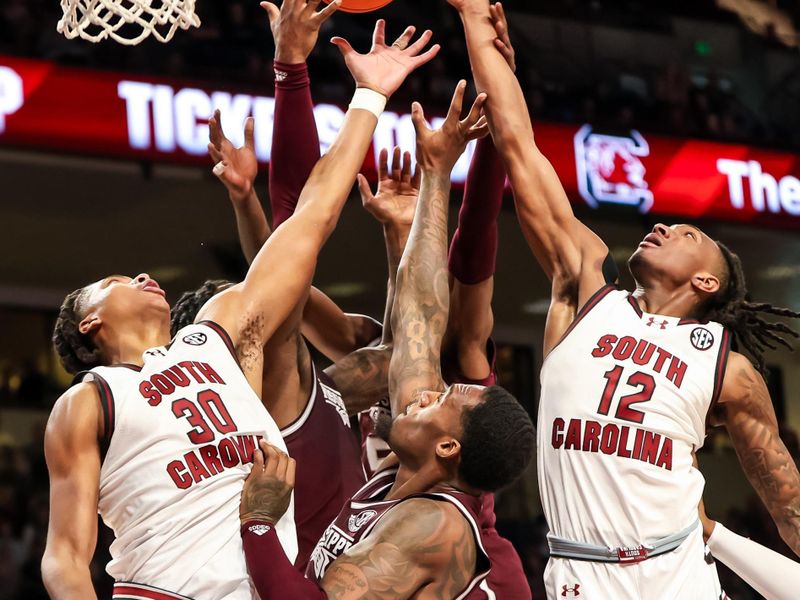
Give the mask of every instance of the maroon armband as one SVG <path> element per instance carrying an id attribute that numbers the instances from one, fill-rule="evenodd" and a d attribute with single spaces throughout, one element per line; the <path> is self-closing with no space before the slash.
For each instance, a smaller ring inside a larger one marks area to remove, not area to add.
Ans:
<path id="1" fill-rule="evenodd" d="M 262 600 L 327 600 L 328 596 L 322 589 L 299 573 L 286 556 L 275 530 L 271 524 L 257 521 L 249 521 L 242 525 L 241 530 L 244 552 L 249 573 L 259 595 Z"/>

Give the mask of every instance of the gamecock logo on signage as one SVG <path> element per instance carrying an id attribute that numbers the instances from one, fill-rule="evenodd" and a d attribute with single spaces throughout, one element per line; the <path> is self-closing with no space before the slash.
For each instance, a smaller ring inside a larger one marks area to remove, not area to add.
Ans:
<path id="1" fill-rule="evenodd" d="M 579 192 L 590 207 L 596 208 L 602 203 L 636 206 L 643 213 L 647 212 L 653 207 L 653 195 L 645 178 L 645 168 L 641 159 L 650 155 L 650 148 L 643 136 L 637 130 L 631 130 L 629 136 L 609 135 L 594 133 L 590 125 L 584 125 L 575 135 L 574 142 Z"/>

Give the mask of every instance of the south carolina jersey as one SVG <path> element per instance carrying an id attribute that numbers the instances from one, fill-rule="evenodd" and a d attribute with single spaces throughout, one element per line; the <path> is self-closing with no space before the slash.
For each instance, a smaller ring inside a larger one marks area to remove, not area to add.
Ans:
<path id="1" fill-rule="evenodd" d="M 281 449 L 286 448 L 278 429 L 241 371 L 229 335 L 218 325 L 209 321 L 182 328 L 169 345 L 145 351 L 143 367 L 124 365 L 97 368 L 79 375 L 78 380 L 96 383 L 105 413 L 105 433 L 99 492 L 99 513 L 115 534 L 107 571 L 116 580 L 115 597 L 130 597 L 132 584 L 137 598 L 186 597 L 200 599 L 250 599 L 255 597 L 249 580 L 239 530 L 240 495 L 252 461 L 253 452 L 262 436 Z M 287 556 L 293 561 L 298 549 L 291 506 L 276 528 Z"/>
<path id="2" fill-rule="evenodd" d="M 381 519 L 393 508 L 402 502 L 416 498 L 422 498 L 451 503 L 458 509 L 470 525 L 476 544 L 476 566 L 474 574 L 461 593 L 456 596 L 454 600 L 460 600 L 466 598 L 483 583 L 490 568 L 490 563 L 483 544 L 483 534 L 477 523 L 477 515 L 480 508 L 480 498 L 453 490 L 413 495 L 400 500 L 384 500 L 394 483 L 399 468 L 393 467 L 381 471 L 372 478 L 345 504 L 337 517 L 329 526 L 315 548 L 306 571 L 306 577 L 318 584 L 322 581 L 327 570 L 334 561 L 352 547 L 369 536 Z"/>
<path id="3" fill-rule="evenodd" d="M 366 482 L 359 458 L 359 446 L 340 393 L 336 390 L 334 382 L 323 372 L 318 371 L 313 367 L 313 382 L 309 399 L 302 413 L 295 422 L 281 430 L 290 456 L 296 460 L 295 499 L 295 519 L 298 537 L 299 549 L 295 565 L 303 573 L 311 553 L 326 528 L 339 513 L 343 504 Z"/>
<path id="4" fill-rule="evenodd" d="M 553 536 L 614 548 L 644 544 L 682 531 L 696 521 L 705 478 L 693 466 L 692 452 L 703 445 L 708 411 L 719 395 L 729 350 L 729 334 L 721 325 L 643 312 L 629 293 L 608 285 L 597 292 L 580 312 L 560 343 L 552 351 L 542 366 L 537 451 L 539 485 L 544 512 Z M 693 546 L 692 554 L 677 550 L 635 565 L 643 570 L 664 566 L 686 554 L 685 560 L 703 563 L 702 538 L 696 534 L 685 543 Z M 553 584 L 559 586 L 547 592 L 552 595 L 564 585 L 568 590 L 578 584 L 586 597 L 613 598 L 613 588 L 605 589 L 606 596 L 588 593 L 587 582 L 575 581 L 572 574 Z M 631 591 L 632 597 L 667 599 L 673 597 L 655 580 L 646 594 Z M 587 568 L 617 574 L 635 572 L 628 565 L 588 563 Z M 678 585 L 692 571 L 677 564 L 663 570 L 670 573 L 671 585 Z M 567 559 L 550 559 L 562 565 Z"/>

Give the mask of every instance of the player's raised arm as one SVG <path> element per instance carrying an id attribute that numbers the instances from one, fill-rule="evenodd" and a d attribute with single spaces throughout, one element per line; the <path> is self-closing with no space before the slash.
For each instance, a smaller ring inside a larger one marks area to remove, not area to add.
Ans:
<path id="1" fill-rule="evenodd" d="M 449 288 L 447 262 L 447 221 L 451 170 L 470 140 L 486 135 L 487 129 L 481 117 L 481 109 L 486 99 L 486 95 L 480 95 L 466 118 L 461 122 L 460 117 L 466 84 L 462 80 L 456 90 L 447 117 L 440 130 L 432 131 L 426 125 L 422 107 L 414 102 L 412 117 L 417 134 L 417 161 L 422 173 L 420 195 L 409 239 L 399 266 L 391 322 L 394 344 L 389 380 L 390 397 L 393 414 L 400 414 L 423 390 L 440 391 L 444 388 L 441 372 L 441 346 L 447 323 L 449 307 Z"/>
<path id="2" fill-rule="evenodd" d="M 372 50 L 367 54 L 358 54 L 345 39 L 337 38 L 332 40 L 341 50 L 358 88 L 339 135 L 327 154 L 317 163 L 301 195 L 298 210 L 268 241 L 259 252 L 243 282 L 215 297 L 203 309 L 197 318 L 215 320 L 230 333 L 246 372 L 260 378 L 258 371 L 263 345 L 308 290 L 320 249 L 333 230 L 371 141 L 372 135 L 387 98 L 400 86 L 410 72 L 433 58 L 439 50 L 438 45 L 422 53 L 432 34 L 428 32 L 405 50 L 385 44 L 385 22 L 379 21 L 376 26 Z"/>
<path id="3" fill-rule="evenodd" d="M 505 16 L 501 5 L 490 6 L 488 0 L 447 0 L 458 9 L 464 25 L 471 65 L 478 90 L 489 93 L 486 112 L 493 139 L 502 157 L 513 188 L 521 227 L 538 261 L 550 278 L 558 281 L 564 293 L 573 296 L 573 303 L 581 305 L 606 282 L 601 271 L 609 250 L 602 241 L 575 218 L 568 199 L 553 167 L 537 146 L 533 135 L 531 120 L 521 88 L 504 54 L 509 46 Z"/>
<path id="4" fill-rule="evenodd" d="M 388 393 L 388 375 L 393 343 L 389 323 L 393 303 L 396 273 L 413 221 L 419 191 L 421 174 L 418 169 L 413 175 L 410 153 L 401 153 L 400 148 L 395 148 L 390 170 L 387 150 L 381 151 L 379 158 L 379 182 L 377 192 L 373 194 L 365 178 L 359 174 L 359 187 L 363 205 L 383 226 L 387 252 L 389 275 L 385 321 L 388 325 L 384 328 L 380 346 L 362 348 L 337 361 L 324 371 L 333 379 L 341 393 L 349 414 L 353 415 L 369 408 Z"/>
<path id="5" fill-rule="evenodd" d="M 208 152 L 215 164 L 213 171 L 226 188 L 235 214 L 240 246 L 249 265 L 272 233 L 254 186 L 254 182 L 258 171 L 258 166 L 254 140 L 254 121 L 252 116 L 245 121 L 244 146 L 237 148 L 228 140 L 223 131 L 220 111 L 216 110 L 214 114 L 209 120 L 209 137 Z"/>
<path id="6" fill-rule="evenodd" d="M 398 146 L 393 150 L 391 170 L 389 164 L 389 153 L 386 148 L 381 151 L 379 157 L 379 180 L 377 190 L 374 195 L 364 175 L 357 176 L 363 207 L 382 225 L 386 247 L 388 267 L 387 299 L 384 317 L 385 326 L 383 330 L 382 344 L 392 343 L 392 329 L 389 325 L 394 301 L 397 271 L 409 236 L 420 191 L 421 173 L 418 168 L 413 169 L 410 152 L 402 152 Z"/>
<path id="7" fill-rule="evenodd" d="M 98 494 L 101 463 L 99 441 L 101 429 L 101 410 L 97 391 L 91 384 L 83 383 L 68 390 L 56 403 L 49 419 L 45 435 L 45 453 L 50 479 L 50 512 L 46 546 L 41 565 L 43 581 L 51 598 L 58 600 L 83 600 L 96 598 L 89 567 L 95 548 L 97 537 Z"/>
<path id="8" fill-rule="evenodd" d="M 770 513 L 784 541 L 796 554 L 800 555 L 800 475 L 796 464 L 779 435 L 776 415 L 764 380 L 745 356 L 731 352 L 717 409 L 713 416 L 714 420 L 725 425 L 746 475 Z"/>
<path id="9" fill-rule="evenodd" d="M 340 2 L 333 2 L 317 12 L 322 0 L 283 0 L 280 9 L 270 1 L 261 3 L 268 16 L 275 44 L 275 109 L 269 177 L 269 196 L 272 212 L 272 224 L 275 229 L 293 214 L 302 190 L 314 166 L 320 157 L 320 144 L 314 116 L 308 69 L 306 61 L 316 44 L 321 27 L 339 7 Z"/>

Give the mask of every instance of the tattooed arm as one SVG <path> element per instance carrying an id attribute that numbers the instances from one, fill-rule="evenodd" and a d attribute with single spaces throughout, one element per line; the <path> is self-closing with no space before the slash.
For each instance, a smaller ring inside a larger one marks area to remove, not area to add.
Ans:
<path id="1" fill-rule="evenodd" d="M 776 415 L 764 380 L 756 371 L 747 358 L 737 353 L 731 353 L 719 402 L 715 411 L 715 420 L 726 426 L 746 475 L 770 513 L 783 539 L 796 554 L 800 555 L 800 474 L 790 454 L 779 436 Z"/>
<path id="2" fill-rule="evenodd" d="M 382 345 L 374 347 L 362 348 L 350 354 L 325 370 L 326 374 L 333 379 L 341 395 L 349 416 L 355 415 L 369 408 L 388 393 L 388 382 L 389 366 L 392 353 L 392 345 Z"/>
<path id="3" fill-rule="evenodd" d="M 264 344 L 307 292 L 315 269 L 318 253 L 334 228 L 371 141 L 378 119 L 374 112 L 356 107 L 349 110 L 335 142 L 314 168 L 302 192 L 297 211 L 276 231 L 259 251 L 243 282 L 215 296 L 201 310 L 199 317 L 216 321 L 231 335 L 247 378 L 254 390 L 260 394 Z M 359 88 L 380 89 L 387 98 L 398 88 L 410 73 L 433 58 L 440 49 L 437 45 L 422 54 L 432 35 L 427 31 L 414 43 L 403 49 L 397 45 L 387 46 L 385 39 L 385 22 L 381 20 L 376 24 L 372 50 L 366 55 L 359 54 L 343 39 L 334 37 Z M 414 29 L 409 27 L 400 39 L 410 41 Z"/>
<path id="4" fill-rule="evenodd" d="M 421 173 L 419 169 L 412 170 L 412 160 L 409 152 L 402 152 L 399 147 L 395 147 L 393 152 L 391 170 L 389 166 L 389 150 L 382 149 L 379 156 L 379 177 L 377 190 L 374 195 L 364 175 L 358 177 L 359 190 L 364 208 L 382 225 L 386 247 L 388 266 L 387 299 L 383 322 L 388 326 L 383 328 L 382 344 L 392 343 L 392 329 L 389 325 L 395 296 L 397 271 L 410 234 L 420 190 Z"/>
<path id="5" fill-rule="evenodd" d="M 336 559 L 326 573 L 321 585 L 330 598 L 357 598 L 406 599 L 423 592 L 427 598 L 454 598 L 465 589 L 475 571 L 476 557 L 475 541 L 469 526 L 452 504 L 428 499 L 413 499 L 402 503 L 385 515 L 370 535 Z"/>
<path id="6" fill-rule="evenodd" d="M 468 523 L 455 506 L 445 502 L 419 498 L 406 501 L 389 511 L 367 538 L 355 545 L 331 564 L 320 585 L 304 578 L 287 559 L 273 526 L 283 515 L 288 507 L 295 478 L 295 461 L 262 439 L 254 454 L 253 467 L 242 492 L 240 511 L 244 553 L 253 582 L 262 600 L 290 600 L 379 598 L 387 600 L 404 600 L 424 591 L 429 598 L 454 598 L 466 587 L 476 568 L 476 543 Z"/>
<path id="7" fill-rule="evenodd" d="M 394 347 L 389 374 L 389 393 L 393 414 L 400 414 L 421 391 L 440 391 L 444 389 L 440 361 L 441 344 L 447 325 L 449 305 L 449 289 L 447 257 L 447 219 L 451 171 L 469 141 L 486 135 L 487 129 L 479 114 L 487 96 L 479 96 L 465 120 L 459 121 L 466 82 L 458 84 L 447 118 L 439 130 L 433 132 L 426 127 L 422 106 L 414 102 L 412 117 L 417 134 L 417 160 L 422 173 L 420 194 L 410 235 L 398 269 L 394 304 L 391 319 Z"/>

